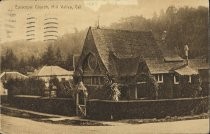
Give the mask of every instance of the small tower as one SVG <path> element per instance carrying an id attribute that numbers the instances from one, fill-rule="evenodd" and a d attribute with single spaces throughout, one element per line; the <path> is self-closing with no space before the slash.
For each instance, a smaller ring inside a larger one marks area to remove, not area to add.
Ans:
<path id="1" fill-rule="evenodd" d="M 188 64 L 188 53 L 189 49 L 188 45 L 185 45 L 184 48 L 186 58 L 187 66 Z"/>

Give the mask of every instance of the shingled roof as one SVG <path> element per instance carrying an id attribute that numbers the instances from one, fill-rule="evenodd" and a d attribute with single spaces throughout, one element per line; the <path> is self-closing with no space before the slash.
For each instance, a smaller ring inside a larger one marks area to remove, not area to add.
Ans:
<path id="1" fill-rule="evenodd" d="M 160 49 L 163 55 L 165 63 L 166 62 L 174 62 L 183 61 L 183 60 L 178 54 L 175 50 L 175 48 L 171 48 L 168 44 L 163 41 L 156 41 L 158 45 L 158 46 Z"/>
<path id="2" fill-rule="evenodd" d="M 82 56 L 80 56 L 78 67 L 81 67 L 89 52 L 96 51 L 95 53 L 97 54 L 107 71 L 111 75 L 121 76 L 130 75 L 136 75 L 140 64 L 145 63 L 152 74 L 161 73 L 167 73 L 172 72 L 177 68 L 185 66 L 186 62 L 176 53 L 176 51 L 170 48 L 166 44 L 158 42 L 155 40 L 151 31 L 136 31 L 120 30 L 108 29 L 92 28 L 90 27 L 88 31 L 87 37 L 85 41 L 86 41 L 83 50 Z M 193 61 L 189 61 L 189 67 L 196 70 L 202 68 L 202 67 L 206 68 L 206 63 L 199 64 L 202 66 L 196 65 L 198 61 Z M 88 51 L 84 51 L 88 49 Z M 87 46 L 92 45 L 94 46 Z"/>
<path id="3" fill-rule="evenodd" d="M 209 65 L 208 64 L 205 60 L 201 59 L 190 59 L 187 66 L 186 61 L 174 62 L 167 62 L 159 60 L 147 59 L 146 62 L 147 65 L 151 73 L 151 74 L 166 73 L 174 72 L 180 71 L 180 74 L 186 74 L 191 72 L 193 74 L 198 74 L 198 70 L 203 69 L 209 69 Z"/>
<path id="4" fill-rule="evenodd" d="M 97 29 L 89 28 L 92 33 L 96 47 L 101 58 L 103 62 L 109 73 L 116 75 L 123 73 L 127 74 L 136 73 L 138 68 L 139 58 L 143 58 L 156 59 L 163 58 L 162 54 L 155 41 L 152 32 L 150 31 L 144 32 L 146 31 L 130 31 L 124 30 L 102 29 Z"/>
<path id="5" fill-rule="evenodd" d="M 175 72 L 181 75 L 196 75 L 199 73 L 197 71 L 193 69 L 188 66 L 184 66 L 184 67 L 174 70 Z"/>
<path id="6" fill-rule="evenodd" d="M 146 63 L 152 75 L 153 74 L 168 73 L 171 73 L 169 72 L 175 69 L 173 68 L 177 68 L 184 65 L 186 63 L 184 62 L 165 62 L 162 60 L 158 60 L 148 59 L 147 58 Z"/>
<path id="7" fill-rule="evenodd" d="M 156 58 L 161 57 L 161 52 L 158 47 L 154 39 L 152 32 L 150 31 L 144 32 L 146 31 L 131 31 L 123 30 L 103 29 L 95 29 L 91 28 L 92 33 L 94 38 L 95 43 L 97 47 L 100 52 L 102 51 L 111 52 L 117 57 L 120 58 L 127 58 L 141 56 L 145 58 Z M 108 49 L 103 49 L 106 47 Z"/>

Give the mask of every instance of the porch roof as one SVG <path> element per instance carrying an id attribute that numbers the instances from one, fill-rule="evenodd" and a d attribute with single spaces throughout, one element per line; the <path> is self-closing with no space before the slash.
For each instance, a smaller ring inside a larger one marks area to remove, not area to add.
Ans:
<path id="1" fill-rule="evenodd" d="M 174 70 L 175 72 L 181 75 L 196 75 L 199 73 L 197 71 L 193 69 L 188 66 L 185 66 L 176 70 Z"/>
<path id="2" fill-rule="evenodd" d="M 167 73 L 171 73 L 170 72 L 174 67 L 177 68 L 183 65 L 185 63 L 181 62 L 166 62 L 158 60 L 154 60 L 146 59 L 146 63 L 152 75 L 153 74 Z"/>

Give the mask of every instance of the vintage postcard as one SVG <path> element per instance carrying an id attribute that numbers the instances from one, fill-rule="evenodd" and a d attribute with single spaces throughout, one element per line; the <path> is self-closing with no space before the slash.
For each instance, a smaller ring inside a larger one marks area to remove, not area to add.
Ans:
<path id="1" fill-rule="evenodd" d="M 0 124 L 0 133 L 5 134 L 119 134 L 156 134 L 169 133 L 173 134 L 188 133 L 209 133 L 209 62 L 208 52 L 209 0 L 203 0 L 0 0 L 0 59 L 0 95 L 1 101 Z"/>

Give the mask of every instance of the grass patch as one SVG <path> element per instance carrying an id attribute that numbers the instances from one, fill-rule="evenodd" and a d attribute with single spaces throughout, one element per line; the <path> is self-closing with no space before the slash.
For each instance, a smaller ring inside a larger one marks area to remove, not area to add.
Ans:
<path id="1" fill-rule="evenodd" d="M 40 122 L 50 123 L 55 124 L 72 125 L 77 126 L 109 126 L 109 125 L 93 121 L 83 120 L 73 120 L 67 119 L 55 121 L 49 119 L 52 118 L 60 118 L 56 116 L 48 116 L 35 114 L 28 112 L 20 111 L 7 108 L 3 107 L 1 107 L 1 114 L 7 115 L 9 116 L 22 118 L 29 119 Z"/>
<path id="2" fill-rule="evenodd" d="M 6 108 L 1 107 L 1 114 L 4 114 L 10 116 L 22 118 L 31 119 L 35 119 L 39 120 L 37 119 L 52 118 L 59 118 L 55 116 L 48 116 L 35 114 L 27 112 L 20 111 Z"/>
<path id="3" fill-rule="evenodd" d="M 55 124 L 72 125 L 77 126 L 111 126 L 109 125 L 97 122 L 91 121 L 78 120 L 74 120 L 66 119 L 64 120 L 55 121 L 49 120 L 42 120 L 42 122 L 50 123 Z"/>
<path id="4" fill-rule="evenodd" d="M 154 119 L 136 119 L 120 120 L 120 122 L 122 122 L 132 124 L 139 124 L 148 123 L 163 122 L 171 122 L 175 121 L 190 120 L 201 119 L 205 119 L 209 118 L 209 117 L 208 113 L 204 113 L 199 115 L 183 116 L 176 116 L 172 117 L 168 116 L 164 118 L 160 119 L 152 118 Z"/>

